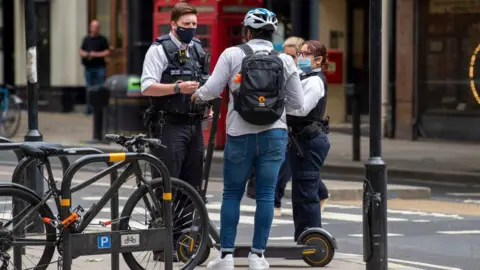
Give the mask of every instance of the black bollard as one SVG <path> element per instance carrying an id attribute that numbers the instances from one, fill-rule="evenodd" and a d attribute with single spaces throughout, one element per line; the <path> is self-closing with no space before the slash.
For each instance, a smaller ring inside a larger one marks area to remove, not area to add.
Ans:
<path id="1" fill-rule="evenodd" d="M 37 53 L 36 46 L 37 42 L 36 31 L 36 20 L 34 0 L 24 0 L 25 26 L 27 57 L 27 97 L 28 119 L 28 131 L 24 138 L 27 141 L 42 141 L 43 137 L 39 130 L 38 123 L 38 89 L 37 66 Z M 39 195 L 44 193 L 43 175 L 37 168 L 35 163 L 27 168 L 25 176 L 25 185 L 33 190 Z M 36 221 L 33 225 L 29 226 L 29 232 L 43 233 L 44 224 L 39 220 L 35 219 Z"/>
<path id="2" fill-rule="evenodd" d="M 382 108 L 381 71 L 381 60 L 382 4 L 382 0 L 370 0 L 370 36 L 369 51 L 370 68 L 369 72 L 370 92 L 369 98 L 370 108 L 370 152 L 369 159 L 365 167 L 364 192 L 363 219 L 364 257 L 367 270 L 388 270 L 387 219 L 387 178 L 386 165 L 381 156 L 382 122 L 381 116 Z"/>

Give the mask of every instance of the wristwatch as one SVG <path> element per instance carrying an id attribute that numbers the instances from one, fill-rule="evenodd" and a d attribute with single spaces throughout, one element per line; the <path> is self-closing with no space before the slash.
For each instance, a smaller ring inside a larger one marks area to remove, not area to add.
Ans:
<path id="1" fill-rule="evenodd" d="M 178 82 L 175 82 L 174 87 L 174 92 L 175 94 L 179 94 L 180 93 L 180 89 L 179 84 Z"/>

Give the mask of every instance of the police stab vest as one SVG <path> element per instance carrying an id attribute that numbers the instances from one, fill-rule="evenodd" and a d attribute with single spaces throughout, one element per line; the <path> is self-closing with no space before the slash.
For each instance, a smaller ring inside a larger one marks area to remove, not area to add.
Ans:
<path id="1" fill-rule="evenodd" d="M 193 40 L 195 45 L 191 46 L 187 46 L 189 56 L 183 55 L 180 52 L 179 48 L 171 39 L 170 35 L 165 35 L 156 39 L 154 44 L 162 46 L 168 59 L 168 66 L 162 74 L 160 83 L 165 84 L 172 84 L 179 80 L 186 81 L 199 81 L 201 74 L 205 53 L 201 45 L 201 41 L 195 38 Z M 161 97 L 150 97 L 150 103 L 156 110 L 174 114 L 187 114 L 192 113 L 199 114 L 203 114 L 205 110 L 205 106 L 195 105 L 191 104 L 191 95 L 186 95 L 180 93 Z"/>
<path id="2" fill-rule="evenodd" d="M 325 92 L 324 96 L 320 99 L 315 107 L 305 117 L 301 117 L 297 116 L 287 115 L 287 125 L 297 130 L 300 130 L 309 125 L 313 123 L 320 123 L 324 120 L 324 116 L 326 108 L 328 91 L 326 75 L 323 71 L 316 71 L 301 75 L 301 81 L 312 76 L 317 76 L 321 79 L 324 84 Z"/>

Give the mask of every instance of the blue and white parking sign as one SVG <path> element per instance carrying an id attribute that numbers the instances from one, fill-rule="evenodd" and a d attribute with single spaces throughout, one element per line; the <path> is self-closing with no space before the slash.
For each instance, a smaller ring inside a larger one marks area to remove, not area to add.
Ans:
<path id="1" fill-rule="evenodd" d="M 104 249 L 111 248 L 111 236 L 109 235 L 101 235 L 97 236 L 97 247 L 100 249 Z"/>

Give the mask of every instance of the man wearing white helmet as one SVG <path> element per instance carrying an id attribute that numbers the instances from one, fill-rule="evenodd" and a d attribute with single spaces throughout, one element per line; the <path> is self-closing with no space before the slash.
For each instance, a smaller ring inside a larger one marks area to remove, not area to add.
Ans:
<path id="1" fill-rule="evenodd" d="M 300 109 L 303 105 L 303 94 L 300 80 L 295 63 L 290 56 L 273 51 L 272 37 L 278 22 L 275 14 L 267 9 L 258 8 L 248 12 L 243 22 L 245 38 L 248 42 L 244 45 L 227 48 L 220 56 L 211 76 L 205 84 L 195 92 L 191 99 L 210 100 L 220 97 L 225 85 L 230 89 L 227 119 L 227 137 L 224 155 L 224 187 L 221 211 L 221 251 L 216 259 L 208 264 L 208 268 L 225 270 L 234 269 L 233 253 L 240 213 L 240 202 L 243 196 L 248 176 L 255 167 L 256 183 L 256 209 L 253 241 L 249 260 L 249 269 L 268 269 L 269 265 L 263 255 L 268 240 L 273 217 L 275 188 L 280 167 L 285 157 L 287 138 L 287 130 L 285 108 Z M 259 107 L 253 108 L 256 103 Z"/>

